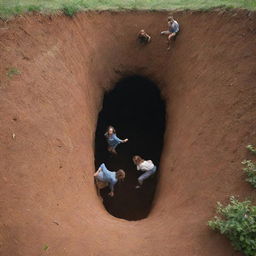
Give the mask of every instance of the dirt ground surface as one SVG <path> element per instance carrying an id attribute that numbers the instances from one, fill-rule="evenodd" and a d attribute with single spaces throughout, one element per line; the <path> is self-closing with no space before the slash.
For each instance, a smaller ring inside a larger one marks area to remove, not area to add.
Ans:
<path id="1" fill-rule="evenodd" d="M 227 240 L 207 227 L 207 221 L 214 216 L 216 201 L 227 202 L 230 195 L 239 195 L 242 200 L 247 197 L 255 198 L 255 192 L 245 180 L 240 161 L 249 156 L 244 147 L 250 143 L 255 143 L 256 127 L 256 14 L 249 11 L 178 12 L 174 15 L 181 25 L 181 31 L 170 51 L 166 51 L 166 39 L 159 34 L 165 29 L 167 12 L 96 12 L 80 13 L 75 17 L 31 15 L 0 23 L 0 73 L 1 77 L 0 92 L 0 192 L 0 254 L 4 256 L 32 256 L 36 255 L 63 256 L 97 255 L 148 256 L 219 256 L 236 255 Z M 93 177 L 94 167 L 94 137 L 98 115 L 101 109 L 104 92 L 112 88 L 119 79 L 132 74 L 148 77 L 158 85 L 166 102 L 166 128 L 163 151 L 159 170 L 160 174 L 152 209 L 148 217 L 139 221 L 131 221 L 115 218 L 107 212 L 96 194 Z M 152 42 L 147 46 L 140 46 L 136 40 L 136 34 L 142 27 L 152 35 Z M 11 75 L 10 68 L 15 68 L 21 73 Z"/>

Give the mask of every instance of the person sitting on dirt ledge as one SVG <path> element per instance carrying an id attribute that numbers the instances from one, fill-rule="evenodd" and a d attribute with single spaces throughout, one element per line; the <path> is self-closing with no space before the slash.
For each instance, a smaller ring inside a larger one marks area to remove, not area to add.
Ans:
<path id="1" fill-rule="evenodd" d="M 145 160 L 140 157 L 141 156 L 136 155 L 133 157 L 133 161 L 137 168 L 137 170 L 140 170 L 146 172 L 139 176 L 138 181 L 139 185 L 136 186 L 137 189 L 140 188 L 143 183 L 144 180 L 151 176 L 155 173 L 157 169 L 156 167 L 151 160 Z"/>
<path id="2" fill-rule="evenodd" d="M 146 33 L 144 29 L 140 30 L 140 31 L 138 35 L 138 38 L 139 42 L 143 44 L 147 44 L 151 42 L 151 37 Z"/>
<path id="3" fill-rule="evenodd" d="M 99 195 L 99 190 L 104 188 L 107 186 L 109 186 L 111 191 L 109 194 L 112 198 L 114 195 L 114 188 L 115 184 L 119 181 L 123 181 L 125 177 L 125 173 L 124 170 L 120 169 L 116 172 L 109 171 L 106 167 L 104 163 L 102 163 L 97 171 L 94 175 L 98 192 Z"/>
<path id="4" fill-rule="evenodd" d="M 170 50 L 170 45 L 172 37 L 173 38 L 178 34 L 179 30 L 179 25 L 177 21 L 171 16 L 169 16 L 168 19 L 168 28 L 170 28 L 166 31 L 162 31 L 161 34 L 162 35 L 168 35 L 168 48 L 166 49 Z"/>
<path id="5" fill-rule="evenodd" d="M 113 154 L 117 154 L 116 149 L 117 146 L 121 143 L 125 143 L 129 140 L 127 138 L 123 140 L 119 139 L 116 135 L 116 132 L 113 126 L 109 126 L 105 134 L 105 136 L 107 139 L 108 147 L 108 151 Z"/>

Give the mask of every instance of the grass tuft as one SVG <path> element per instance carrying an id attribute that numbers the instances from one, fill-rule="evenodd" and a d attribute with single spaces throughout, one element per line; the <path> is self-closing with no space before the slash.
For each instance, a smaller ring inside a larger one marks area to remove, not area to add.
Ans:
<path id="1" fill-rule="evenodd" d="M 50 248 L 49 247 L 46 243 L 46 245 L 44 245 L 42 249 L 45 251 L 46 251 Z"/>
<path id="2" fill-rule="evenodd" d="M 72 17 L 80 10 L 75 6 L 69 5 L 64 5 L 62 9 L 63 13 L 67 16 Z"/>
<path id="3" fill-rule="evenodd" d="M 9 78 L 12 78 L 13 76 L 21 74 L 21 72 L 16 68 L 13 67 L 8 70 L 7 75 Z"/>

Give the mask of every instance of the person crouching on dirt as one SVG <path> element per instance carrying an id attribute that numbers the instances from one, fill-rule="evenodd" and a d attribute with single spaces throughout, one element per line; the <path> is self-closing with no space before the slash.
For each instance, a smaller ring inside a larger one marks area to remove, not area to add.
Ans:
<path id="1" fill-rule="evenodd" d="M 108 147 L 108 151 L 113 154 L 117 154 L 116 149 L 117 146 L 121 143 L 125 143 L 129 140 L 127 138 L 123 140 L 119 139 L 116 135 L 116 132 L 113 126 L 109 126 L 105 134 L 106 140 L 107 138 Z"/>
<path id="2" fill-rule="evenodd" d="M 136 188 L 140 188 L 140 187 L 143 183 L 145 179 L 149 178 L 151 176 L 155 173 L 157 169 L 156 167 L 151 160 L 145 160 L 140 157 L 141 156 L 136 155 L 133 157 L 133 161 L 136 166 L 138 171 L 140 170 L 145 172 L 140 176 L 139 175 L 138 181 L 139 185 L 136 186 Z"/>
<path id="3" fill-rule="evenodd" d="M 179 31 L 179 25 L 177 21 L 171 16 L 169 16 L 168 19 L 168 29 L 167 31 L 163 31 L 162 30 L 161 35 L 167 35 L 168 37 L 168 50 L 170 49 L 170 45 L 171 39 L 175 37 Z"/>
<path id="4" fill-rule="evenodd" d="M 147 44 L 151 42 L 151 37 L 146 33 L 144 29 L 140 30 L 140 31 L 138 35 L 138 38 L 139 42 L 143 44 Z"/>
<path id="5" fill-rule="evenodd" d="M 119 181 L 123 181 L 125 177 L 125 172 L 121 169 L 120 169 L 116 172 L 109 171 L 103 162 L 95 173 L 94 175 L 98 192 L 99 195 L 99 190 L 106 187 L 107 186 L 109 186 L 110 190 L 109 196 L 113 197 L 114 195 L 114 188 L 115 184 Z"/>

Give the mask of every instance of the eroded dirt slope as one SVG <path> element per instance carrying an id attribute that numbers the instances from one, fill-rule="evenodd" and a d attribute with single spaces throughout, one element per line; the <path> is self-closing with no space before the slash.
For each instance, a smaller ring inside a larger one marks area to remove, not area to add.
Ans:
<path id="1" fill-rule="evenodd" d="M 6 23 L 1 21 L 0 34 L 0 122 L 1 214 L 0 251 L 3 256 L 33 255 L 76 256 L 85 255 L 155 255 L 222 256 L 231 255 L 234 251 L 226 240 L 208 229 L 205 222 L 213 216 L 216 201 L 226 201 L 229 195 L 252 196 L 256 194 L 245 181 L 239 162 L 247 156 L 243 146 L 255 142 L 256 109 L 255 105 L 256 53 L 255 42 L 256 30 L 255 13 L 246 12 L 221 12 L 208 13 L 179 12 L 174 15 L 179 20 L 182 29 L 170 52 L 166 52 L 166 42 L 158 33 L 165 28 L 167 12 L 80 13 L 73 19 L 61 16 L 44 17 L 40 15 L 21 17 Z M 104 91 L 110 88 L 126 74 L 136 74 L 148 77 L 158 84 L 167 103 L 167 119 L 164 149 L 160 166 L 161 172 L 153 209 L 148 218 L 138 222 L 130 222 L 115 218 L 107 213 L 96 195 L 92 175 L 94 168 L 93 146 L 97 115 L 100 110 Z M 135 36 L 140 28 L 146 29 L 153 37 L 152 43 L 145 48 L 137 44 Z M 8 77 L 7 72 L 15 66 L 22 74 Z M 48 251 L 43 250 L 44 245 L 49 245 Z"/>

